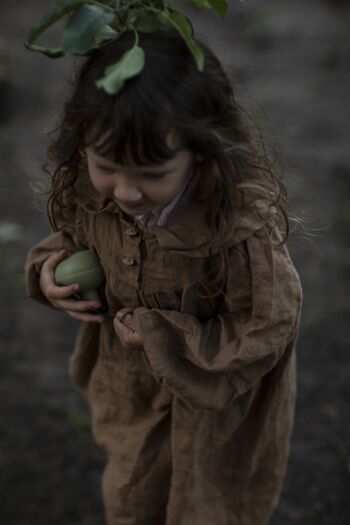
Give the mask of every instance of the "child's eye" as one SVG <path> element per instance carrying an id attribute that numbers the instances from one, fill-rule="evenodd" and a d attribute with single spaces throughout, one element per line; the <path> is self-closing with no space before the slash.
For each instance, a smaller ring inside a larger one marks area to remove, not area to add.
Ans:
<path id="1" fill-rule="evenodd" d="M 153 179 L 161 179 L 165 177 L 166 175 L 166 173 L 155 174 L 149 173 L 145 173 L 142 175 L 146 178 Z"/>
<path id="2" fill-rule="evenodd" d="M 142 176 L 146 178 L 155 180 L 164 178 L 170 172 L 150 173 L 145 172 L 141 174 L 143 175 Z M 101 165 L 96 165 L 97 169 L 100 171 L 104 173 L 111 174 L 115 173 L 115 169 L 112 167 L 105 166 Z"/>

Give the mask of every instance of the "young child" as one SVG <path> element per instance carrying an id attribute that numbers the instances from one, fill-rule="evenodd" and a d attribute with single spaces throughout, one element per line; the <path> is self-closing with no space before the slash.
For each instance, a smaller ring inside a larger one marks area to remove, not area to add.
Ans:
<path id="1" fill-rule="evenodd" d="M 25 262 L 28 295 L 82 322 L 69 368 L 72 381 L 90 403 L 94 440 L 107 451 L 108 462 L 103 475 L 102 488 L 107 525 L 266 525 L 278 501 L 288 459 L 296 394 L 296 365 L 295 346 L 299 325 L 302 296 L 299 278 L 288 255 L 280 219 L 288 225 L 284 187 L 262 155 L 243 118 L 233 90 L 216 55 L 201 42 L 205 57 L 204 72 L 198 71 L 186 44 L 176 31 L 164 28 L 139 36 L 146 55 L 146 68 L 116 95 L 108 94 L 94 85 L 106 68 L 132 46 L 133 36 L 129 33 L 94 51 L 80 69 L 70 100 L 66 103 L 57 136 L 49 151 L 54 170 L 47 210 L 55 231 L 31 249 Z M 98 313 L 102 303 L 78 300 L 76 286 L 56 286 L 54 278 L 55 266 L 69 254 L 87 248 L 99 256 L 106 277 L 105 294 L 107 314 Z"/>

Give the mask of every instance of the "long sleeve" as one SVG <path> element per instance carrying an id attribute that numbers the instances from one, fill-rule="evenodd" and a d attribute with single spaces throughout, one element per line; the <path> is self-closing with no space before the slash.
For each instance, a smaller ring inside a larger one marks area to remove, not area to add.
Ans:
<path id="1" fill-rule="evenodd" d="M 232 249 L 226 287 L 226 297 L 218 315 L 202 323 L 193 315 L 172 310 L 138 308 L 134 311 L 135 327 L 144 336 L 144 348 L 153 369 L 170 391 L 192 407 L 211 409 L 222 409 L 253 387 L 277 364 L 286 349 L 295 339 L 298 331 L 302 296 L 299 278 L 291 262 L 286 248 L 275 246 L 265 226 Z M 237 253 L 243 254 L 237 258 Z"/>
<path id="2" fill-rule="evenodd" d="M 31 248 L 27 255 L 25 263 L 25 278 L 26 292 L 28 296 L 45 305 L 52 306 L 42 293 L 40 288 L 39 281 L 41 268 L 45 260 L 53 253 L 62 249 L 66 249 L 73 252 L 86 248 L 81 220 L 76 209 L 61 214 L 57 221 L 59 231 L 50 234 Z"/>

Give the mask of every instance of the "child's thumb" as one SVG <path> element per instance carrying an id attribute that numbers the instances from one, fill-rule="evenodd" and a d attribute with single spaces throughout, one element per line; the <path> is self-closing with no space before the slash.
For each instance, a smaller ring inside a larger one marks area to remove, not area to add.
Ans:
<path id="1" fill-rule="evenodd" d="M 128 313 L 132 313 L 133 309 L 131 308 L 123 308 L 116 313 L 116 317 L 120 320 L 122 320 L 124 316 Z"/>

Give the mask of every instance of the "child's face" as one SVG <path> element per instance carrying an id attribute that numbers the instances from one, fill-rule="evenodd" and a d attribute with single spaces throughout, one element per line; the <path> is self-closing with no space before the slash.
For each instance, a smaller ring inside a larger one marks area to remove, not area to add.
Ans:
<path id="1" fill-rule="evenodd" d="M 191 151 L 182 149 L 176 153 L 174 158 L 153 167 L 128 167 L 115 164 L 107 157 L 100 156 L 93 147 L 93 145 L 86 148 L 89 175 L 91 182 L 100 195 L 115 201 L 124 212 L 132 216 L 146 214 L 155 207 L 161 205 L 167 205 L 182 190 L 194 164 L 194 156 Z M 168 144 L 172 147 L 176 147 L 175 139 L 170 133 L 167 138 Z"/>

